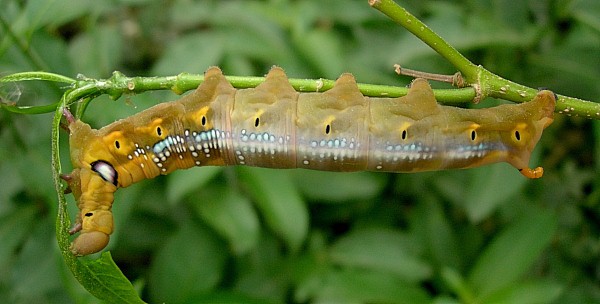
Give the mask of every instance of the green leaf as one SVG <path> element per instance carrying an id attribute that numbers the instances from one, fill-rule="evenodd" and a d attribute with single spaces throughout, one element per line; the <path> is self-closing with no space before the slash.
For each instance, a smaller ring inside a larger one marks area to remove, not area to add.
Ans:
<path id="1" fill-rule="evenodd" d="M 371 199 L 382 191 L 385 186 L 386 180 L 386 175 L 367 172 L 354 172 L 350 173 L 328 172 L 323 172 L 312 170 L 295 170 L 292 175 L 296 181 L 301 192 L 308 198 L 313 201 L 345 203 L 354 200 L 364 200 Z"/>
<path id="2" fill-rule="evenodd" d="M 554 303 L 556 299 L 560 296 L 564 289 L 561 285 L 551 282 L 543 281 L 539 281 L 522 283 L 516 284 L 508 288 L 499 291 L 483 299 L 482 299 L 481 303 L 497 304 L 533 304 Z"/>
<path id="3" fill-rule="evenodd" d="M 508 201 L 510 197 L 518 193 L 528 180 L 519 174 L 517 170 L 507 165 L 502 163 L 471 169 L 467 172 L 460 171 L 452 172 L 435 181 L 436 184 L 445 196 L 451 197 L 454 203 L 464 207 L 472 222 L 477 223 L 487 217 L 500 206 L 499 205 Z M 461 179 L 455 177 L 460 175 L 464 177 Z"/>
<path id="4" fill-rule="evenodd" d="M 153 68 L 152 73 L 156 75 L 167 75 L 178 74 L 183 72 L 198 73 L 205 71 L 209 67 L 215 65 L 223 55 L 223 38 L 211 32 L 201 32 L 203 33 L 193 34 L 181 37 L 168 45 L 167 49 L 163 55 Z"/>
<path id="5" fill-rule="evenodd" d="M 459 296 L 463 303 L 475 303 L 475 297 L 472 289 L 467 283 L 462 275 L 454 269 L 449 267 L 443 267 L 441 273 L 441 277 L 445 286 L 451 290 L 455 294 Z"/>
<path id="6" fill-rule="evenodd" d="M 246 185 L 246 189 L 252 196 L 257 206 L 263 215 L 268 226 L 285 241 L 290 249 L 295 252 L 299 249 L 306 237 L 308 229 L 308 211 L 304 202 L 300 196 L 290 176 L 287 171 L 239 166 L 236 169 L 240 178 Z"/>
<path id="7" fill-rule="evenodd" d="M 447 296 L 441 296 L 436 298 L 430 303 L 435 304 L 458 304 L 465 303 L 449 297 Z"/>
<path id="8" fill-rule="evenodd" d="M 167 186 L 166 188 L 168 201 L 171 206 L 175 205 L 184 197 L 190 193 L 202 188 L 213 178 L 220 173 L 223 169 L 222 167 L 210 166 L 199 168 L 194 168 L 187 170 L 181 170 L 176 173 L 169 176 L 167 180 Z"/>
<path id="9" fill-rule="evenodd" d="M 521 217 L 502 231 L 498 236 L 494 238 L 476 262 L 474 267 L 468 277 L 469 284 L 473 286 L 479 298 L 483 298 L 518 281 L 532 266 L 542 251 L 549 243 L 556 229 L 556 218 L 552 213 L 540 209 Z"/>
<path id="10" fill-rule="evenodd" d="M 2 240 L 2 246 L 0 246 L 0 268 L 9 264 L 12 259 L 13 254 L 27 236 L 31 231 L 40 215 L 36 207 L 32 205 L 30 206 L 22 207 L 9 213 L 4 214 L 0 220 L 0 240 Z"/>
<path id="11" fill-rule="evenodd" d="M 213 182 L 207 189 L 199 191 L 198 195 L 189 198 L 188 201 L 195 201 L 194 206 L 199 214 L 207 224 L 213 228 L 222 236 L 228 240 L 233 251 L 237 254 L 243 254 L 257 245 L 260 232 L 260 226 L 258 216 L 252 206 L 252 202 L 234 189 Z"/>
<path id="12" fill-rule="evenodd" d="M 340 71 L 343 71 L 344 59 L 341 55 L 341 44 L 338 37 L 332 32 L 319 29 L 317 29 L 304 33 L 294 41 L 296 46 L 300 51 L 319 72 L 319 74 L 329 78 L 335 78 L 339 76 Z"/>
<path id="13" fill-rule="evenodd" d="M 177 233 L 167 240 L 164 246 L 158 250 L 152 262 L 149 275 L 149 291 L 153 302 L 186 303 L 189 297 L 209 291 L 221 280 L 227 256 L 225 247 L 210 231 L 186 219 Z"/>
<path id="14" fill-rule="evenodd" d="M 144 303 L 139 297 L 133 286 L 124 275 L 112 259 L 110 252 L 104 252 L 99 259 L 93 260 L 86 260 L 80 259 L 78 267 L 78 272 L 73 274 L 76 276 L 82 275 L 80 283 L 91 293 L 100 299 L 112 303 Z"/>
<path id="15" fill-rule="evenodd" d="M 408 303 L 414 304 L 430 302 L 427 292 L 417 286 L 405 282 L 390 274 L 360 270 L 330 270 L 321 279 L 321 283 L 319 287 L 312 296 L 313 302 L 318 303 Z"/>
<path id="16" fill-rule="evenodd" d="M 204 303 L 209 304 L 219 303 L 220 304 L 236 304 L 240 303 L 249 304 L 268 304 L 273 302 L 266 300 L 255 298 L 244 294 L 233 292 L 222 292 L 217 291 L 211 293 L 194 296 L 188 299 L 188 303 L 193 303 L 200 304 Z"/>
<path id="17" fill-rule="evenodd" d="M 289 294 L 290 285 L 291 287 L 292 274 L 290 267 L 296 260 L 285 253 L 282 249 L 281 242 L 272 234 L 262 233 L 257 245 L 245 255 L 238 256 L 236 260 L 237 278 L 236 276 L 233 289 L 244 294 L 263 299 L 267 299 L 276 303 L 283 303 Z"/>
<path id="18" fill-rule="evenodd" d="M 12 276 L 12 280 L 10 288 L 18 300 L 17 302 L 32 302 L 43 297 L 54 290 L 61 287 L 59 280 L 48 280 L 47 278 L 52 276 L 58 271 L 60 264 L 57 263 L 58 259 L 58 252 L 47 250 L 53 247 L 54 239 L 54 234 L 52 230 L 53 220 L 51 217 L 42 217 L 37 220 L 26 241 L 19 250 L 20 254 L 15 258 L 10 266 Z M 30 263 L 33 259 L 37 263 Z M 11 302 L 15 301 L 13 300 L 5 299 Z"/>
<path id="19" fill-rule="evenodd" d="M 414 232 L 419 235 L 431 259 L 435 266 L 440 267 L 446 266 L 461 270 L 464 262 L 461 258 L 463 253 L 459 250 L 457 238 L 450 221 L 444 211 L 440 202 L 436 201 L 433 196 L 429 194 L 423 196 L 420 203 L 416 207 L 412 216 L 411 226 Z"/>
<path id="20" fill-rule="evenodd" d="M 69 54 L 73 61 L 74 70 L 89 77 L 105 77 L 112 74 L 118 62 L 120 62 L 123 55 L 123 46 L 122 39 L 114 39 L 120 36 L 120 28 L 115 24 L 103 24 L 92 28 L 90 31 L 77 36 L 70 45 Z"/>
<path id="21" fill-rule="evenodd" d="M 414 252 L 413 245 L 400 233 L 392 230 L 384 229 L 378 229 L 368 228 L 354 231 L 338 240 L 329 250 L 329 254 L 333 263 L 341 265 L 368 269 L 373 271 L 377 271 L 391 273 L 409 282 L 419 282 L 433 275 L 431 267 L 419 258 Z"/>

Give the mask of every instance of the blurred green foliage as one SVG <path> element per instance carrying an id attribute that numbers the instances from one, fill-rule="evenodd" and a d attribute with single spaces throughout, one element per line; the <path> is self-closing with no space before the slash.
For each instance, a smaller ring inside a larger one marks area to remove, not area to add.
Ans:
<path id="1" fill-rule="evenodd" d="M 114 259 L 147 302 L 180 303 L 307 303 L 600 303 L 600 126 L 598 122 L 557 115 L 554 124 L 546 131 L 531 163 L 547 169 L 542 180 L 526 180 L 506 163 L 476 169 L 412 174 L 339 173 L 245 168 L 198 168 L 143 182 L 117 192 L 114 209 L 116 230 L 109 245 Z M 391 64 L 440 73 L 454 73 L 452 67 L 415 38 L 368 6 L 366 0 L 256 1 L 35 0 L 0 2 L 0 75 L 38 69 L 74 77 L 79 73 L 96 78 L 108 78 L 114 69 L 129 75 L 173 75 L 183 72 L 200 73 L 213 64 L 221 66 L 227 75 L 263 75 L 272 64 L 282 66 L 292 78 L 335 78 L 343 72 L 352 72 L 360 82 L 403 85 L 410 80 L 395 76 Z M 532 87 L 546 87 L 569 96 L 598 99 L 600 76 L 600 6 L 595 0 L 553 1 L 472 0 L 468 1 L 404 1 L 400 2 L 476 63 L 504 77 Z M 52 184 L 50 161 L 50 115 L 25 116 L 0 111 L 0 298 L 15 303 L 98 303 L 78 284 L 65 266 L 55 242 L 54 224 L 57 197 Z M 169 92 L 151 92 L 114 101 L 98 97 L 87 110 L 84 120 L 99 127 L 176 96 Z M 54 103 L 65 89 L 52 83 L 2 84 L 1 102 L 35 105 Z M 63 163 L 68 171 L 67 140 L 62 143 Z"/>

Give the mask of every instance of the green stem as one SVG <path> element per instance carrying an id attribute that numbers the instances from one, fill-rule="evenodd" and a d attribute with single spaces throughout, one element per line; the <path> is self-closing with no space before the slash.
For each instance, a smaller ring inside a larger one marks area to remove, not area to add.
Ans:
<path id="1" fill-rule="evenodd" d="M 471 85 L 475 92 L 473 101 L 477 102 L 488 96 L 517 102 L 525 102 L 533 99 L 538 90 L 507 80 L 471 62 L 445 41 L 422 22 L 392 0 L 369 0 L 369 4 L 408 30 L 447 60 L 460 71 L 465 81 Z M 600 103 L 592 102 L 566 96 L 558 95 L 556 109 L 557 113 L 594 119 L 600 119 Z"/>
<path id="2" fill-rule="evenodd" d="M 115 100 L 125 94 L 132 94 L 155 90 L 170 90 L 178 94 L 197 88 L 203 81 L 203 75 L 183 73 L 176 76 L 158 77 L 127 77 L 119 72 L 114 72 L 110 79 L 102 80 L 89 79 L 77 82 L 74 89 L 67 93 L 66 99 L 68 104 L 83 98 L 93 98 L 103 94 L 107 94 Z M 401 87 L 358 83 L 358 87 L 363 95 L 373 97 L 397 97 L 406 95 L 407 87 Z M 296 79 L 292 78 L 288 80 L 294 89 L 300 92 L 322 92 L 333 88 L 335 80 L 323 79 Z M 440 89 L 434 90 L 437 101 L 449 103 L 465 102 L 475 97 L 472 89 Z M 265 81 L 265 77 L 226 76 L 226 78 L 234 87 L 239 89 L 256 87 Z"/>
<path id="3" fill-rule="evenodd" d="M 176 76 L 158 77 L 128 77 L 116 71 L 110 79 L 89 79 L 76 81 L 70 78 L 49 73 L 37 72 L 29 72 L 10 75 L 0 78 L 0 82 L 32 80 L 44 80 L 70 83 L 74 88 L 66 92 L 65 99 L 68 105 L 83 99 L 84 103 L 103 94 L 107 94 L 115 100 L 124 94 L 133 94 L 156 90 L 170 90 L 178 94 L 194 89 L 204 80 L 202 75 L 184 73 Z M 487 85 L 489 96 L 519 102 L 531 100 L 538 91 L 509 81 L 486 71 L 482 74 L 486 80 L 481 82 Z M 594 119 L 600 119 L 600 104 L 566 96 L 559 95 L 559 101 L 556 108 L 557 113 L 573 116 L 579 116 Z M 440 103 L 464 103 L 476 98 L 476 93 L 471 87 L 461 89 L 438 89 L 434 90 L 436 98 Z M 397 97 L 406 95 L 407 88 L 401 87 L 367 84 L 359 83 L 359 88 L 362 94 L 373 97 Z M 299 92 L 321 92 L 330 89 L 336 81 L 327 79 L 297 79 L 291 78 L 289 83 Z M 49 105 L 37 106 L 22 106 L 0 105 L 11 112 L 23 114 L 37 114 L 53 112 L 59 104 L 58 102 Z M 263 77 L 225 76 L 235 88 L 250 88 L 255 87 L 265 81 Z"/>
<path id="4" fill-rule="evenodd" d="M 442 56 L 460 71 L 469 83 L 473 83 L 477 80 L 479 67 L 471 62 L 421 21 L 402 7 L 397 4 L 392 0 L 369 0 L 369 4 L 383 13 L 394 21 L 402 26 L 421 40 Z"/>
<path id="5" fill-rule="evenodd" d="M 59 104 L 60 103 L 54 103 L 52 104 L 40 106 L 16 106 L 10 105 L 0 104 L 0 108 L 6 109 L 8 111 L 13 113 L 24 114 L 40 114 L 49 113 L 55 111 L 55 110 Z"/>
<path id="6" fill-rule="evenodd" d="M 68 83 L 73 87 L 64 93 L 67 105 L 83 100 L 81 111 L 85 110 L 85 104 L 94 98 L 106 93 L 113 99 L 117 99 L 123 95 L 141 93 L 154 90 L 170 90 L 178 94 L 197 88 L 203 81 L 203 75 L 183 73 L 176 76 L 156 77 L 128 77 L 117 71 L 108 79 L 92 79 L 76 80 L 60 75 L 43 72 L 29 72 L 13 74 L 0 78 L 0 82 L 7 82 L 39 80 Z M 395 97 L 404 96 L 407 91 L 407 87 L 401 87 L 358 83 L 358 87 L 363 95 L 373 97 Z M 291 78 L 290 83 L 298 92 L 323 92 L 333 87 L 335 80 L 323 79 L 297 79 Z M 437 100 L 443 103 L 455 103 L 466 102 L 473 99 L 475 95 L 472 89 L 467 88 L 463 89 L 444 89 L 434 90 Z M 2 105 L 2 107 L 14 113 L 31 114 L 49 113 L 55 110 L 59 102 L 48 105 L 40 106 L 22 106 Z M 265 77 L 225 76 L 235 89 L 252 88 L 257 86 L 265 81 Z M 81 114 L 80 109 L 77 114 Z"/>

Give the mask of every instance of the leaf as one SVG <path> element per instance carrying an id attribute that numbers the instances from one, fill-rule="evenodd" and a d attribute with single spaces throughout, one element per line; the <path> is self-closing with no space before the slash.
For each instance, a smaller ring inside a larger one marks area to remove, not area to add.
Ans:
<path id="1" fill-rule="evenodd" d="M 442 295 L 434 299 L 431 303 L 434 304 L 460 304 L 465 302 L 459 302 L 458 300 L 451 298 L 447 296 Z"/>
<path id="2" fill-rule="evenodd" d="M 293 182 L 290 176 L 286 171 L 261 168 L 253 168 L 242 166 L 236 167 L 240 179 L 246 184 L 246 189 L 252 196 L 256 204 L 266 221 L 268 226 L 287 243 L 288 247 L 294 252 L 298 250 L 305 239 L 308 231 L 308 211 Z"/>
<path id="3" fill-rule="evenodd" d="M 256 4 L 258 2 L 248 1 L 246 2 L 221 2 L 222 4 L 215 7 L 209 19 L 211 23 L 219 28 L 218 35 L 226 38 L 223 39 L 225 46 L 224 52 L 230 57 L 236 57 L 245 58 L 253 61 L 258 60 L 269 64 L 267 65 L 276 64 L 283 66 L 290 56 L 294 56 L 282 28 L 279 24 L 274 23 L 273 6 Z M 276 14 L 281 16 L 282 11 L 275 11 Z M 289 15 L 284 19 L 289 22 Z"/>
<path id="4" fill-rule="evenodd" d="M 222 292 L 217 291 L 206 294 L 197 295 L 192 297 L 188 299 L 188 303 L 193 303 L 200 304 L 204 303 L 209 304 L 219 303 L 220 304 L 236 304 L 240 303 L 249 304 L 268 304 L 273 302 L 248 296 L 244 294 L 234 292 L 220 291 Z"/>
<path id="5" fill-rule="evenodd" d="M 330 31 L 315 29 L 302 34 L 294 42 L 296 46 L 299 50 L 319 72 L 319 74 L 329 78 L 334 78 L 339 76 L 340 71 L 342 71 L 344 59 L 341 55 L 341 45 L 339 37 Z"/>
<path id="6" fill-rule="evenodd" d="M 178 232 L 174 234 L 156 254 L 150 267 L 148 286 L 152 302 L 186 303 L 187 299 L 195 294 L 204 293 L 212 289 L 221 280 L 227 256 L 226 249 L 213 234 L 209 231 L 188 219 L 181 226 Z"/>
<path id="7" fill-rule="evenodd" d="M 403 235 L 396 231 L 385 229 L 378 229 L 369 228 L 354 231 L 338 240 L 329 250 L 329 254 L 333 263 L 346 266 L 357 267 L 370 270 L 391 273 L 408 282 L 419 282 L 433 275 L 431 267 L 419 258 L 413 251 L 410 244 Z"/>
<path id="8" fill-rule="evenodd" d="M 502 231 L 485 249 L 483 253 L 478 259 L 468 277 L 468 282 L 475 290 L 478 297 L 483 298 L 518 281 L 532 266 L 542 251 L 549 243 L 556 229 L 556 218 L 552 213 L 542 210 L 537 210 L 521 217 Z"/>
<path id="9" fill-rule="evenodd" d="M 234 189 L 214 183 L 201 192 L 197 195 L 189 198 L 190 201 L 195 201 L 194 206 L 199 214 L 207 224 L 213 228 L 222 236 L 228 240 L 233 251 L 237 254 L 243 254 L 257 245 L 260 232 L 260 227 L 258 216 L 252 206 L 251 200 L 243 196 Z"/>
<path id="10" fill-rule="evenodd" d="M 445 213 L 440 202 L 436 201 L 432 195 L 428 194 L 423 196 L 419 204 L 417 204 L 413 214 L 411 222 L 412 231 L 418 236 L 426 248 L 427 252 L 435 266 L 440 267 L 451 267 L 457 269 L 462 269 L 463 263 L 463 253 L 459 248 L 457 237 L 449 219 Z"/>
<path id="11" fill-rule="evenodd" d="M 467 172 L 460 171 L 450 172 L 434 182 L 444 195 L 451 198 L 454 203 L 464 207 L 472 222 L 477 223 L 484 219 L 497 209 L 500 204 L 507 202 L 509 198 L 519 192 L 522 187 L 526 184 L 527 179 L 523 177 L 514 169 L 506 164 L 494 164 L 471 169 Z M 462 179 L 456 177 L 462 175 Z"/>
<path id="12" fill-rule="evenodd" d="M 490 296 L 485 298 L 481 301 L 482 303 L 497 304 L 533 304 L 554 303 L 556 299 L 560 296 L 564 289 L 561 285 L 552 282 L 540 281 L 542 280 L 533 282 L 519 283 L 495 293 Z"/>
<path id="13" fill-rule="evenodd" d="M 217 34 L 210 32 L 201 32 L 203 33 L 193 34 L 181 37 L 170 44 L 163 55 L 156 63 L 152 70 L 152 74 L 159 75 L 167 75 L 178 74 L 182 72 L 197 73 L 201 71 L 205 71 L 209 66 L 213 66 L 223 55 L 223 41 Z"/>
<path id="14" fill-rule="evenodd" d="M 578 19 L 581 23 L 593 29 L 597 32 L 600 31 L 600 22 L 597 17 L 600 12 L 600 6 L 597 1 L 589 0 L 582 1 L 577 1 L 571 4 L 573 5 L 568 7 L 572 9 L 573 17 Z"/>
<path id="15" fill-rule="evenodd" d="M 0 269 L 9 264 L 12 260 L 13 254 L 31 231 L 40 215 L 36 207 L 32 205 L 30 206 L 26 206 L 9 213 L 3 214 L 2 218 L 0 218 L 0 240 L 2 240 L 2 246 L 0 246 Z"/>
<path id="16" fill-rule="evenodd" d="M 103 252 L 100 258 L 95 260 L 90 260 L 80 261 L 79 270 L 76 276 L 80 275 L 84 276 L 80 282 L 87 290 L 99 299 L 112 303 L 144 303 L 139 297 L 131 284 L 114 262 L 109 252 Z"/>
<path id="17" fill-rule="evenodd" d="M 236 262 L 237 276 L 234 284 L 233 289 L 244 294 L 259 298 L 268 300 L 275 303 L 283 303 L 288 296 L 292 282 L 292 273 L 289 267 L 297 260 L 288 256 L 281 247 L 281 242 L 272 234 L 262 233 L 257 245 L 253 248 L 247 254 L 236 257 Z"/>
<path id="18" fill-rule="evenodd" d="M 62 184 L 59 176 L 61 169 L 59 153 L 59 140 L 60 122 L 62 114 L 62 108 L 58 107 L 55 113 L 52 128 L 52 170 L 55 189 L 58 194 L 58 215 L 56 221 L 56 231 L 59 247 L 64 260 L 75 277 L 85 289 L 99 299 L 112 303 L 144 303 L 139 297 L 128 279 L 126 278 L 112 259 L 110 253 L 104 252 L 98 260 L 92 260 L 85 258 L 78 258 L 73 255 L 70 250 L 70 244 L 68 231 L 70 227 L 70 219 L 67 210 L 67 204 L 63 193 Z"/>
<path id="19" fill-rule="evenodd" d="M 441 278 L 446 287 L 450 289 L 454 294 L 458 295 L 462 302 L 463 303 L 476 303 L 472 288 L 468 285 L 463 276 L 454 269 L 449 267 L 444 267 L 441 271 Z"/>
<path id="20" fill-rule="evenodd" d="M 312 170 L 295 170 L 292 175 L 297 182 L 299 189 L 307 198 L 324 202 L 329 202 L 346 203 L 352 200 L 362 200 L 371 199 L 382 191 L 385 186 L 386 180 L 386 175 L 367 172 L 356 172 L 339 174 L 339 172 L 323 172 Z"/>
<path id="21" fill-rule="evenodd" d="M 34 227 L 30 232 L 27 239 L 19 249 L 20 254 L 14 258 L 11 264 L 11 274 L 12 280 L 10 288 L 19 301 L 17 302 L 35 302 L 36 299 L 42 298 L 49 293 L 61 287 L 59 280 L 48 280 L 47 278 L 53 275 L 58 271 L 60 264 L 56 263 L 58 255 L 56 251 L 49 252 L 47 248 L 51 248 L 54 242 L 54 234 L 52 230 L 53 220 L 51 217 L 38 217 Z M 11 303 L 15 300 L 6 299 Z M 31 263 L 32 259 L 38 263 Z"/>
<path id="22" fill-rule="evenodd" d="M 199 168 L 194 168 L 187 170 L 181 170 L 175 174 L 170 175 L 167 180 L 167 186 L 166 188 L 168 201 L 171 206 L 175 205 L 184 197 L 190 193 L 205 186 L 210 180 L 220 173 L 223 169 L 222 167 L 210 166 Z"/>
<path id="23" fill-rule="evenodd" d="M 519 192 L 528 180 L 520 175 L 517 171 L 505 164 L 497 164 L 493 165 L 474 169 L 470 176 L 471 181 L 470 186 L 466 190 L 463 205 L 467 212 L 472 222 L 477 223 L 488 216 L 501 204 L 507 202 L 509 198 Z"/>
<path id="24" fill-rule="evenodd" d="M 105 77 L 113 72 L 114 67 L 120 62 L 123 54 L 123 45 L 121 39 L 115 39 L 115 37 L 120 37 L 120 28 L 114 24 L 104 24 L 92 28 L 92 30 L 77 36 L 71 44 L 69 50 L 69 54 L 72 59 L 74 69 L 80 73 L 84 74 L 89 77 Z"/>
<path id="25" fill-rule="evenodd" d="M 319 287 L 312 296 L 313 303 L 409 303 L 414 304 L 430 302 L 427 292 L 417 286 L 407 283 L 388 273 L 374 272 L 363 270 L 334 270 L 332 269 L 325 274 Z"/>

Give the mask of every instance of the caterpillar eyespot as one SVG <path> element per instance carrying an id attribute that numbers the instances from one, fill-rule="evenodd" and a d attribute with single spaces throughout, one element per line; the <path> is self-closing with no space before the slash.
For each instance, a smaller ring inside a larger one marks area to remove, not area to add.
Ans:
<path id="1" fill-rule="evenodd" d="M 67 180 L 81 211 L 72 232 L 81 232 L 72 245 L 73 254 L 84 255 L 102 250 L 107 244 L 113 226 L 111 209 L 115 192 L 118 188 L 176 170 L 199 166 L 247 165 L 274 168 L 301 168 L 332 171 L 370 171 L 409 172 L 467 168 L 498 162 L 508 162 L 528 178 L 539 178 L 544 174 L 541 166 L 531 170 L 528 165 L 531 153 L 546 127 L 552 122 L 556 96 L 551 91 L 540 91 L 532 101 L 521 104 L 503 105 L 485 109 L 465 109 L 439 105 L 428 82 L 422 78 L 414 80 L 406 96 L 397 98 L 372 98 L 362 96 L 352 74 L 343 74 L 331 89 L 322 93 L 299 93 L 294 90 L 282 69 L 275 67 L 268 74 L 264 83 L 255 88 L 235 90 L 217 67 L 205 72 L 204 82 L 192 93 L 172 102 L 163 103 L 97 130 L 65 113 L 69 124 L 71 153 L 74 169 Z M 118 151 L 113 151 L 106 143 L 115 138 Z"/>
<path id="2" fill-rule="evenodd" d="M 101 160 L 91 162 L 90 166 L 91 170 L 97 173 L 103 180 L 112 184 L 116 186 L 117 185 L 118 175 L 118 171 L 111 165 L 105 161 Z M 71 181 L 70 184 L 72 183 Z"/>

